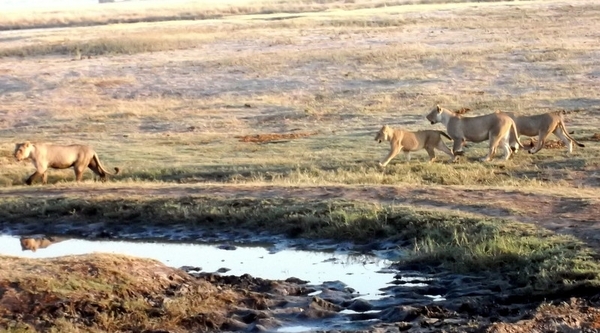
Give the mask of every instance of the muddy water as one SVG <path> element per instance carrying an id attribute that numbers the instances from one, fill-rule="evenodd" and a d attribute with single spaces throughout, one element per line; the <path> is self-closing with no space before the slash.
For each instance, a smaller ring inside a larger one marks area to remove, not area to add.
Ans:
<path id="1" fill-rule="evenodd" d="M 216 272 L 221 269 L 226 271 L 221 274 L 239 276 L 247 273 L 253 276 L 268 279 L 285 279 L 293 277 L 308 281 L 312 284 L 321 284 L 328 281 L 340 281 L 356 291 L 356 295 L 364 299 L 377 299 L 383 295 L 379 289 L 388 286 L 397 272 L 387 269 L 391 262 L 372 255 L 356 254 L 345 252 L 304 251 L 291 249 L 275 250 L 271 247 L 239 245 L 175 243 L 116 241 L 96 241 L 77 239 L 65 239 L 34 251 L 22 250 L 18 236 L 0 235 L 0 254 L 30 258 L 43 258 L 99 252 L 121 254 L 155 259 L 171 267 L 191 266 L 205 272 Z"/>

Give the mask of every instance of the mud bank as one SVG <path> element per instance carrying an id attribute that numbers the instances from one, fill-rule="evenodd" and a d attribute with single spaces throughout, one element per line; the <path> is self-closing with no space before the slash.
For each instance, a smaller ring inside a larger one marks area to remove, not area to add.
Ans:
<path id="1" fill-rule="evenodd" d="M 531 302 L 525 305 L 517 302 L 499 303 L 502 286 L 480 288 L 486 284 L 482 278 L 449 274 L 434 275 L 425 280 L 419 272 L 405 272 L 395 277 L 396 284 L 384 290 L 388 296 L 378 300 L 366 300 L 354 297 L 353 290 L 340 283 L 332 282 L 314 285 L 293 277 L 283 280 L 265 280 L 247 275 L 237 276 L 222 276 L 217 274 L 191 272 L 167 267 L 155 261 L 116 255 L 93 254 L 49 259 L 17 259 L 13 257 L 0 257 L 0 264 L 3 268 L 0 274 L 0 327 L 10 331 L 28 330 L 33 331 L 98 331 L 171 332 L 198 331 L 237 331 L 260 332 L 312 331 L 419 332 L 523 332 L 541 327 L 576 328 L 580 329 L 597 327 L 598 311 L 591 307 L 594 302 L 574 299 L 556 306 L 544 303 L 537 312 Z M 446 293 L 448 300 L 434 301 L 425 294 Z M 422 285 L 418 288 L 404 288 L 403 284 L 417 282 Z M 549 314 L 554 314 L 553 320 L 549 320 Z"/>

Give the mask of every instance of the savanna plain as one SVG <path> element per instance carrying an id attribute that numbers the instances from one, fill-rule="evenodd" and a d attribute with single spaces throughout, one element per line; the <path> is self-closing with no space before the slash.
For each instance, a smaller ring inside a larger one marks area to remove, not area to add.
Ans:
<path id="1" fill-rule="evenodd" d="M 188 3 L 112 3 L 77 9 L 14 11 L 0 19 L 0 129 L 0 226 L 3 233 L 50 233 L 55 235 L 122 238 L 139 230 L 224 231 L 232 235 L 266 233 L 292 239 L 350 242 L 360 249 L 376 249 L 391 242 L 405 253 L 394 265 L 398 271 L 432 274 L 442 283 L 425 287 L 447 296 L 445 301 L 377 303 L 361 307 L 353 300 L 313 295 L 299 280 L 274 281 L 209 274 L 193 275 L 150 260 L 102 254 L 33 260 L 0 255 L 0 329 L 12 332 L 95 332 L 274 331 L 285 322 L 317 321 L 338 316 L 341 310 L 354 309 L 355 330 L 375 332 L 597 332 L 600 328 L 600 231 L 596 223 L 600 214 L 600 89 L 600 4 L 594 1 L 425 2 L 349 0 L 323 1 Z M 487 142 L 470 144 L 457 164 L 442 153 L 430 164 L 425 151 L 413 153 L 409 162 L 401 154 L 383 169 L 378 163 L 389 153 L 389 143 L 376 143 L 374 137 L 383 124 L 408 130 L 444 129 L 441 124 L 431 125 L 424 116 L 437 104 L 452 110 L 468 109 L 466 117 L 502 110 L 526 114 L 560 111 L 572 136 L 585 145 L 569 154 L 558 142 L 548 142 L 546 148 L 533 155 L 522 149 L 509 160 L 478 161 L 487 153 Z M 23 185 L 34 169 L 30 161 L 17 162 L 13 156 L 15 143 L 27 141 L 91 144 L 108 170 L 118 166 L 122 172 L 103 183 L 95 181 L 89 169 L 83 182 L 76 184 L 72 170 L 49 170 L 49 184 Z"/>

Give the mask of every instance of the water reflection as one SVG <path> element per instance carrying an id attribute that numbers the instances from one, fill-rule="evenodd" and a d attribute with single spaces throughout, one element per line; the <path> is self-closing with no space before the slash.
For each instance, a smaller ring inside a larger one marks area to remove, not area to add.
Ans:
<path id="1" fill-rule="evenodd" d="M 268 247 L 235 244 L 235 250 L 227 250 L 219 244 L 203 244 L 118 241 L 96 241 L 43 236 L 18 237 L 5 235 L 0 235 L 0 254 L 31 258 L 43 258 L 99 252 L 121 254 L 154 259 L 172 267 L 193 266 L 204 272 L 215 272 L 223 268 L 228 268 L 227 275 L 241 275 L 246 274 L 267 279 L 285 279 L 293 277 L 308 281 L 312 284 L 320 284 L 327 281 L 340 281 L 357 291 L 365 299 L 380 299 L 383 293 L 378 289 L 386 287 L 394 278 L 395 271 L 387 269 L 392 262 L 369 255 L 340 252 L 304 251 L 292 249 L 271 252 Z M 30 239 L 27 246 L 34 245 L 33 247 L 23 248 L 21 239 Z"/>
<path id="2" fill-rule="evenodd" d="M 34 236 L 22 237 L 19 239 L 22 251 L 31 250 L 29 251 L 35 252 L 39 249 L 44 249 L 48 247 L 53 244 L 69 239 L 70 238 L 48 236 L 40 235 L 36 235 Z"/>

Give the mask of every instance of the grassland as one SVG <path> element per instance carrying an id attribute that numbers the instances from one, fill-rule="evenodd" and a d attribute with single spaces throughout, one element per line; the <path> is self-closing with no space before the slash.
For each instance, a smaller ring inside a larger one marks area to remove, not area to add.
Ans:
<path id="1" fill-rule="evenodd" d="M 364 242 L 389 236 L 410 245 L 416 260 L 429 266 L 465 272 L 486 271 L 505 276 L 522 287 L 549 292 L 560 286 L 597 283 L 596 251 L 600 248 L 596 219 L 600 211 L 599 145 L 594 135 L 598 132 L 600 59 L 597 42 L 600 6 L 591 0 L 568 3 L 553 1 L 467 3 L 438 5 L 356 1 L 336 2 L 296 2 L 289 8 L 280 3 L 231 4 L 189 13 L 196 18 L 212 19 L 116 24 L 94 12 L 67 20 L 68 11 L 32 16 L 33 21 L 0 22 L 5 27 L 55 26 L 54 20 L 61 18 L 67 28 L 12 31 L 3 36 L 0 51 L 0 217 L 8 222 L 66 220 L 78 225 L 93 220 L 109 223 L 164 224 L 170 221 L 193 226 L 212 225 L 264 230 L 296 237 L 330 237 Z M 439 162 L 426 163 L 426 152 L 416 153 L 408 164 L 400 155 L 384 170 L 377 165 L 390 148 L 372 140 L 383 123 L 411 130 L 435 128 L 423 116 L 437 103 L 451 109 L 469 108 L 472 115 L 502 110 L 528 114 L 564 110 L 567 127 L 586 146 L 567 156 L 565 148 L 545 149 L 534 155 L 521 152 L 509 161 L 478 162 L 487 151 L 486 143 L 468 145 L 466 160 L 450 165 L 441 153 Z M 89 173 L 83 184 L 74 184 L 72 170 L 50 171 L 48 186 L 24 187 L 23 180 L 34 171 L 29 162 L 16 162 L 12 156 L 14 143 L 27 140 L 91 144 L 107 167 L 119 166 L 124 172 L 105 184 L 93 182 Z M 299 137 L 251 143 L 241 137 L 260 134 L 295 134 Z M 115 3 L 101 10 L 124 10 Z M 177 16 L 182 6 L 165 15 Z"/>
<path id="2" fill-rule="evenodd" d="M 226 0 L 217 2 L 204 0 L 194 1 L 179 0 L 167 2 L 146 2 L 141 6 L 135 2 L 126 2 L 108 3 L 101 5 L 86 3 L 63 5 L 52 5 L 40 4 L 34 8 L 8 8 L 0 21 L 0 30 L 10 30 L 65 27 L 148 22 L 219 19 L 226 17 L 244 15 L 267 15 L 277 13 L 295 14 L 336 10 L 351 10 L 377 8 L 392 6 L 430 5 L 432 4 L 441 5 L 481 2 L 470 0 L 397 0 L 392 1 L 374 0 L 300 0 L 284 1 L 262 0 Z M 497 2 L 497 0 L 487 0 L 487 2 Z"/>

